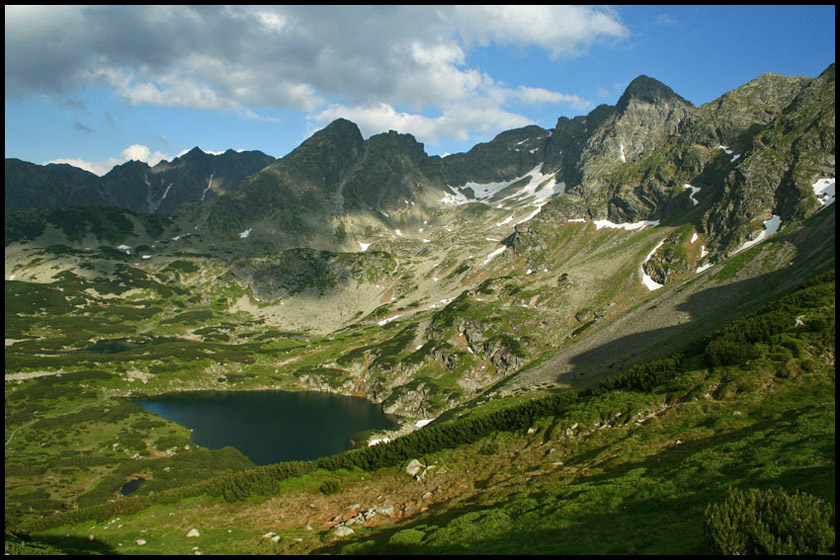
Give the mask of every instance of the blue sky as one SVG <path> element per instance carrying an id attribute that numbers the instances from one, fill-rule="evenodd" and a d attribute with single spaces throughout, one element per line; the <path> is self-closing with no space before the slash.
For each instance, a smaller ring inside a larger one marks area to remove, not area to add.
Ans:
<path id="1" fill-rule="evenodd" d="M 766 72 L 815 77 L 835 60 L 835 6 L 493 6 L 254 6 L 89 6 L 5 7 L 5 155 L 36 163 L 67 162 L 100 174 L 131 158 L 154 164 L 198 146 L 211 153 L 231 149 L 260 150 L 278 158 L 288 153 L 314 132 L 340 116 L 358 123 L 365 136 L 393 129 L 415 135 L 432 155 L 464 151 L 504 130 L 532 124 L 552 128 L 558 117 L 586 114 L 600 103 L 614 104 L 630 80 L 644 73 L 659 80 L 696 105 L 704 104 Z"/>

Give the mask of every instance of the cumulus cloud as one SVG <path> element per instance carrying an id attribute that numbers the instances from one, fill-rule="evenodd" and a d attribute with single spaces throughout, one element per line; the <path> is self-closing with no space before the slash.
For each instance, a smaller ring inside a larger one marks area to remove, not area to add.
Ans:
<path id="1" fill-rule="evenodd" d="M 475 43 L 486 46 L 492 43 L 541 48 L 549 51 L 553 58 L 578 55 L 587 50 L 592 44 L 604 40 L 624 38 L 629 32 L 620 22 L 616 14 L 606 8 L 598 6 L 569 6 L 547 5 L 517 6 L 490 5 L 486 6 L 459 6 L 454 8 L 454 17 L 462 38 L 468 43 Z"/>
<path id="2" fill-rule="evenodd" d="M 34 94 L 65 95 L 90 84 L 107 87 L 126 102 L 235 112 L 245 118 L 259 118 L 269 107 L 309 111 L 317 119 L 340 108 L 368 116 L 371 122 L 392 122 L 430 131 L 430 139 L 450 130 L 458 137 L 475 112 L 483 112 L 496 124 L 527 119 L 512 114 L 506 103 L 564 103 L 579 110 L 588 106 L 588 101 L 567 93 L 551 91 L 529 85 L 508 89 L 469 63 L 469 50 L 491 44 L 542 50 L 554 59 L 579 55 L 595 43 L 623 38 L 628 32 L 615 13 L 606 7 L 564 6 L 212 6 L 5 6 L 5 92 L 12 97 Z"/>
<path id="3" fill-rule="evenodd" d="M 402 112 L 387 104 L 383 103 L 373 106 L 361 106 L 349 107 L 342 105 L 333 105 L 312 116 L 311 120 L 318 123 L 325 124 L 339 118 L 345 118 L 356 123 L 365 137 L 382 131 L 393 130 L 411 134 L 422 141 L 436 145 L 444 138 L 460 141 L 468 140 L 473 132 L 483 133 L 525 126 L 534 122 L 518 114 L 505 111 L 490 103 L 473 105 L 459 105 L 448 109 L 438 116 L 431 117 L 416 113 Z"/>

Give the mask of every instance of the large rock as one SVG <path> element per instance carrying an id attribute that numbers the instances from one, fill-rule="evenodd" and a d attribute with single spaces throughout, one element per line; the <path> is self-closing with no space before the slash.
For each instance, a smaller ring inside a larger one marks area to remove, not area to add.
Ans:
<path id="1" fill-rule="evenodd" d="M 412 476 L 416 476 L 425 470 L 425 466 L 416 459 L 412 459 L 409 464 L 406 468 L 406 473 Z"/>
<path id="2" fill-rule="evenodd" d="M 355 532 L 352 528 L 343 525 L 336 527 L 334 535 L 338 537 L 345 537 L 353 534 Z"/>

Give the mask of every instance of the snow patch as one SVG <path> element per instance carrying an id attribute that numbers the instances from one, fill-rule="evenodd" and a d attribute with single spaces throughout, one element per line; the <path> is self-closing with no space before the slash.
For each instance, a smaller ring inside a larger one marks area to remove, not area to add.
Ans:
<path id="1" fill-rule="evenodd" d="M 505 225 L 513 220 L 514 216 L 512 215 L 510 216 L 501 222 L 494 224 L 498 227 Z"/>
<path id="2" fill-rule="evenodd" d="M 728 146 L 720 145 L 719 144 L 718 148 L 723 150 L 727 155 L 731 155 L 733 152 Z"/>
<path id="3" fill-rule="evenodd" d="M 691 245 L 692 244 L 696 242 L 699 237 L 699 235 L 695 232 L 694 232 L 690 240 Z"/>
<path id="4" fill-rule="evenodd" d="M 430 419 L 423 419 L 416 422 L 415 425 L 416 429 L 419 429 L 429 424 L 435 420 L 436 419 L 432 418 Z"/>
<path id="5" fill-rule="evenodd" d="M 371 246 L 371 243 L 365 243 L 359 242 L 360 248 L 361 246 L 361 251 L 364 252 Z"/>
<path id="6" fill-rule="evenodd" d="M 440 201 L 442 204 L 451 205 L 460 205 L 472 202 L 469 198 L 457 190 L 454 194 L 450 193 L 446 193 Z"/>
<path id="7" fill-rule="evenodd" d="M 755 245 L 776 233 L 780 227 L 781 221 L 780 216 L 772 215 L 771 218 L 763 222 L 764 228 L 760 234 L 755 239 L 745 242 L 742 246 L 732 253 L 733 256 Z"/>
<path id="8" fill-rule="evenodd" d="M 817 180 L 812 186 L 813 192 L 820 202 L 821 206 L 818 211 L 835 202 L 835 178 L 823 178 Z"/>
<path id="9" fill-rule="evenodd" d="M 688 188 L 691 192 L 689 196 L 691 201 L 692 201 L 693 205 L 697 205 L 699 202 L 695 197 L 695 196 L 701 189 L 697 187 L 695 187 L 689 184 L 684 184 L 684 188 Z"/>
<path id="10" fill-rule="evenodd" d="M 395 234 L 399 237 L 403 236 L 402 232 L 398 229 L 396 229 L 395 232 Z"/>
<path id="11" fill-rule="evenodd" d="M 649 291 L 653 291 L 664 286 L 658 283 L 649 276 L 644 270 L 644 264 L 648 262 L 656 252 L 664 243 L 665 238 L 658 243 L 645 259 L 641 267 L 642 277 L 642 283 L 647 287 Z"/>
<path id="12" fill-rule="evenodd" d="M 545 204 L 546 203 L 543 203 L 538 206 L 534 211 L 525 218 L 517 222 L 516 225 L 519 225 L 528 221 L 529 221 L 539 214 L 542 208 Z"/>
<path id="13" fill-rule="evenodd" d="M 241 239 L 245 239 L 249 238 L 252 231 L 252 227 L 238 234 Z"/>
<path id="14" fill-rule="evenodd" d="M 507 247 L 503 245 L 503 246 L 489 254 L 487 258 L 483 261 L 482 266 L 486 266 L 492 259 L 505 251 Z"/>
<path id="15" fill-rule="evenodd" d="M 604 227 L 612 229 L 624 229 L 628 231 L 640 230 L 647 226 L 657 227 L 660 222 L 659 220 L 649 221 L 642 221 L 631 223 L 625 223 L 617 224 L 605 219 L 603 220 L 598 220 L 594 221 L 596 228 L 596 230 Z"/>
<path id="16" fill-rule="evenodd" d="M 455 298 L 446 298 L 435 304 L 431 304 L 428 308 L 429 310 L 434 309 L 438 307 L 447 305 L 452 302 Z"/>
<path id="17" fill-rule="evenodd" d="M 402 316 L 402 314 L 399 314 L 394 316 L 378 321 L 378 326 L 383 326 L 393 321 Z"/>
<path id="18" fill-rule="evenodd" d="M 623 144 L 620 144 L 620 158 L 623 163 L 626 163 L 626 158 Z"/>
<path id="19" fill-rule="evenodd" d="M 211 189 L 213 177 L 213 174 L 211 173 L 207 187 L 204 190 L 200 199 L 202 202 L 205 201 L 205 197 L 208 191 Z"/>
<path id="20" fill-rule="evenodd" d="M 730 161 L 733 162 L 734 162 L 742 156 L 739 154 L 734 154 Z"/>
<path id="21" fill-rule="evenodd" d="M 509 201 L 520 204 L 530 201 L 535 204 L 541 204 L 549 198 L 557 194 L 563 194 L 566 184 L 556 182 L 555 173 L 547 174 L 542 173 L 542 164 L 539 164 L 526 174 L 511 181 L 487 183 L 468 182 L 462 187 L 447 186 L 455 194 L 448 194 L 440 201 L 446 204 L 463 204 L 473 202 L 488 202 L 500 192 L 514 184 L 528 179 L 527 183 L 512 194 L 503 198 L 500 202 Z M 474 194 L 474 199 L 468 198 L 462 191 L 471 189 Z"/>

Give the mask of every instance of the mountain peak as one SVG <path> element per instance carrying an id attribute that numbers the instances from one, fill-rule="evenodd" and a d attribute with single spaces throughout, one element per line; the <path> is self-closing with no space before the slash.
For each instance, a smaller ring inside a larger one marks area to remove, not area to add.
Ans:
<path id="1" fill-rule="evenodd" d="M 181 158 L 190 158 L 205 157 L 209 154 L 196 145 L 190 150 L 182 155 Z"/>
<path id="2" fill-rule="evenodd" d="M 356 123 L 344 118 L 336 118 L 320 131 L 326 131 L 343 132 L 343 133 L 350 132 L 350 133 L 357 132 L 361 137 L 361 133 Z"/>
<path id="3" fill-rule="evenodd" d="M 623 93 L 616 106 L 620 111 L 624 111 L 629 104 L 631 100 L 638 100 L 654 104 L 663 101 L 676 101 L 693 107 L 691 103 L 675 93 L 672 89 L 656 79 L 644 75 L 640 75 L 631 82 Z"/>

